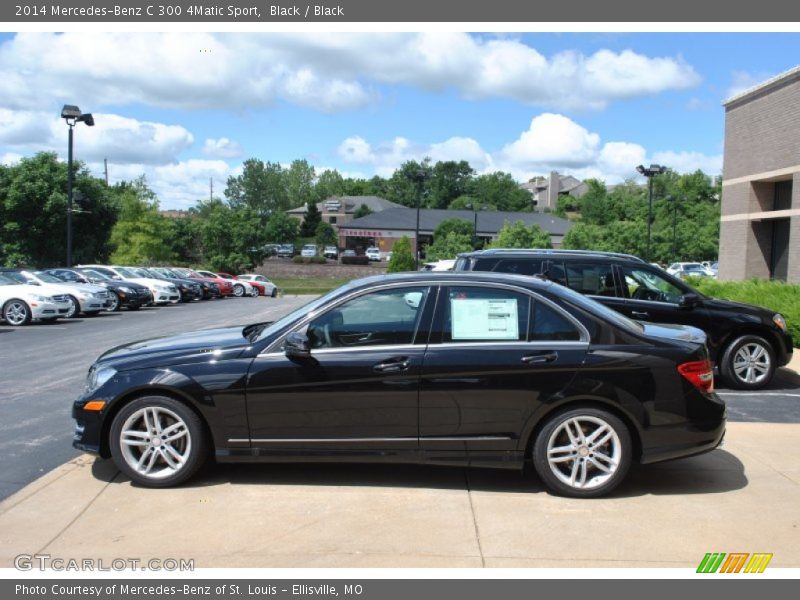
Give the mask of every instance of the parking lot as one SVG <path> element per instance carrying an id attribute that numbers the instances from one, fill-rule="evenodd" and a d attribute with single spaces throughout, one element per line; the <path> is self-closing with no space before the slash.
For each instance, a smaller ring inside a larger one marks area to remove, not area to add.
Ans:
<path id="1" fill-rule="evenodd" d="M 570 500 L 548 495 L 530 468 L 523 473 L 405 465 L 208 465 L 192 483 L 172 490 L 150 490 L 133 486 L 109 461 L 97 460 L 72 450 L 70 406 L 84 384 L 87 369 L 97 355 L 114 346 L 142 338 L 191 330 L 274 319 L 311 298 L 297 296 L 282 298 L 233 299 L 118 313 L 22 328 L 0 327 L 4 416 L 0 429 L 0 492 L 6 500 L 0 506 L 0 566 L 9 566 L 14 553 L 45 551 L 55 556 L 195 556 L 198 566 L 692 566 L 708 551 L 774 551 L 774 566 L 800 566 L 796 541 L 800 518 L 800 474 L 792 451 L 800 435 L 800 381 L 795 373 L 783 369 L 770 389 L 759 392 L 718 391 L 729 404 L 729 426 L 725 448 L 698 457 L 633 469 L 628 479 L 611 498 L 590 501 Z M 164 530 L 191 525 L 194 535 L 163 538 Z M 151 539 L 161 539 L 158 552 L 153 552 Z M 651 543 L 652 533 L 658 532 L 659 544 Z"/>

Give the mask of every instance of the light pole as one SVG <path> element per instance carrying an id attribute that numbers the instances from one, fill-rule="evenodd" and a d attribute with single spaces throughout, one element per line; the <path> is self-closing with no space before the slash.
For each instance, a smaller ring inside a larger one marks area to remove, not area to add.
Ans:
<path id="1" fill-rule="evenodd" d="M 420 212 L 424 181 L 428 176 L 427 170 L 419 169 L 413 173 L 412 177 L 416 184 L 417 189 L 416 208 L 415 247 L 415 269 L 419 270 L 420 247 L 419 240 L 420 216 Z"/>
<path id="2" fill-rule="evenodd" d="M 473 233 L 473 248 L 477 249 L 478 244 L 477 225 L 478 214 L 478 210 L 486 210 L 488 206 L 483 206 L 479 208 L 478 206 L 469 203 L 464 206 L 468 209 L 473 210 L 474 214 Z"/>
<path id="3" fill-rule="evenodd" d="M 72 224 L 73 202 L 73 130 L 76 123 L 83 122 L 88 126 L 94 126 L 94 120 L 91 113 L 83 114 L 77 106 L 71 105 L 66 105 L 62 108 L 61 117 L 64 118 L 68 126 L 68 173 L 67 192 L 68 196 L 67 219 L 67 233 L 66 268 L 72 267 Z"/>
<path id="4" fill-rule="evenodd" d="M 637 171 L 648 179 L 648 211 L 647 238 L 646 261 L 651 262 L 651 241 L 652 221 L 653 199 L 653 178 L 657 175 L 663 174 L 667 171 L 667 167 L 662 165 L 652 164 L 647 168 L 642 165 L 636 166 Z"/>

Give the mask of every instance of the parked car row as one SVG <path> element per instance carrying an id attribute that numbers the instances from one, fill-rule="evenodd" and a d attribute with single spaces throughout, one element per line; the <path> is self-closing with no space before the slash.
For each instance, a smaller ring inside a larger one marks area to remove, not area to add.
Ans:
<path id="1" fill-rule="evenodd" d="M 277 296 L 277 288 L 267 277 L 257 274 L 235 275 L 183 268 L 152 267 L 88 264 L 69 268 L 62 267 L 39 270 L 0 268 L 0 320 L 11 326 L 25 325 L 34 320 L 47 322 L 62 318 L 72 318 L 80 315 L 93 316 L 102 311 L 137 310 L 144 306 L 172 304 L 229 297 Z"/>

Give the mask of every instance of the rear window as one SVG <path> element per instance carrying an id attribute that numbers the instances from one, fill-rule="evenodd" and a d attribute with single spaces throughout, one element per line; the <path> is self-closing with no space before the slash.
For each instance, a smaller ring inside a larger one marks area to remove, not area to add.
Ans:
<path id="1" fill-rule="evenodd" d="M 542 263 L 542 259 L 503 259 L 498 262 L 494 269 L 495 272 L 511 273 L 516 274 L 533 276 L 541 273 Z"/>

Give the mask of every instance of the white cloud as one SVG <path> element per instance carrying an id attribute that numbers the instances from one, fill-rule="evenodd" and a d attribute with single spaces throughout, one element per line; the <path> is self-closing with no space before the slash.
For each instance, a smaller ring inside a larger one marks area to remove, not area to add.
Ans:
<path id="1" fill-rule="evenodd" d="M 17 164 L 23 157 L 23 155 L 15 153 L 8 152 L 0 155 L 0 164 L 5 165 L 12 166 Z"/>
<path id="2" fill-rule="evenodd" d="M 721 173 L 722 155 L 711 155 L 690 151 L 657 151 L 651 154 L 640 144 L 622 141 L 610 141 L 603 143 L 599 134 L 592 132 L 569 118 L 559 114 L 545 113 L 533 118 L 528 129 L 522 132 L 517 139 L 493 153 L 483 148 L 479 142 L 471 138 L 453 137 L 440 143 L 420 144 L 399 136 L 391 141 L 374 144 L 358 136 L 345 139 L 338 149 L 339 158 L 349 163 L 371 166 L 377 175 L 388 176 L 406 160 L 420 161 L 427 157 L 437 160 L 468 160 L 479 173 L 501 170 L 510 173 L 521 182 L 554 170 L 581 178 L 595 177 L 612 184 L 638 176 L 635 167 L 640 164 L 661 163 L 683 174 L 700 169 L 711 175 Z"/>
<path id="3" fill-rule="evenodd" d="M 222 137 L 218 139 L 206 138 L 202 151 L 205 156 L 216 158 L 238 158 L 244 155 L 244 151 L 241 145 L 237 142 L 226 137 Z"/>
<path id="4" fill-rule="evenodd" d="M 60 34 L 23 32 L 0 46 L 0 63 L 5 71 L 0 81 L 0 106 L 13 109 L 48 108 L 65 101 L 76 102 L 85 109 L 111 104 L 116 106 L 134 103 L 181 109 L 239 109 L 263 107 L 283 101 L 325 112 L 356 109 L 376 99 L 375 84 L 401 84 L 434 91 L 453 89 L 468 98 L 510 98 L 525 104 L 563 109 L 601 109 L 613 101 L 693 87 L 701 81 L 698 73 L 680 57 L 651 57 L 629 50 L 618 52 L 603 49 L 589 55 L 576 51 L 564 51 L 548 56 L 517 39 L 475 36 L 457 32 L 324 34 L 316 33 L 103 33 L 69 32 Z"/>
<path id="5" fill-rule="evenodd" d="M 194 143 L 193 135 L 182 126 L 143 121 L 117 115 L 100 113 L 94 115 L 96 125 L 91 128 L 77 123 L 74 138 L 75 158 L 88 162 L 101 161 L 105 158 L 117 163 L 163 164 L 176 161 L 179 154 Z M 41 151 L 53 151 L 65 156 L 67 147 L 67 127 L 63 120 L 47 112 L 0 109 L 0 145 L 16 150 Z"/>
<path id="6" fill-rule="evenodd" d="M 770 78 L 769 74 L 762 72 L 755 74 L 744 71 L 734 71 L 731 75 L 731 83 L 727 91 L 726 98 L 730 98 L 744 92 L 753 87 L 765 81 Z"/>

